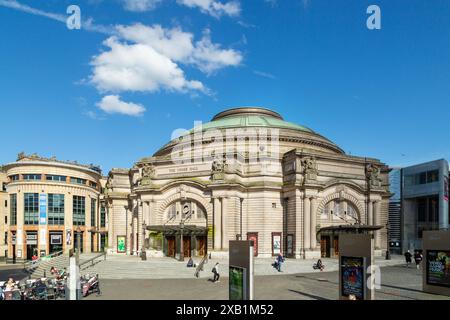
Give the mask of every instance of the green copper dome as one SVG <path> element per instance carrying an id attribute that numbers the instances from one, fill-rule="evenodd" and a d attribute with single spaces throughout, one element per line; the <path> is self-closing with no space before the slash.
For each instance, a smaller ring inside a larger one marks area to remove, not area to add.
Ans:
<path id="1" fill-rule="evenodd" d="M 214 129 L 218 129 L 244 127 L 257 127 L 280 128 L 289 129 L 311 133 L 315 133 L 314 131 L 306 127 L 282 120 L 284 119 L 277 113 L 268 109 L 256 107 L 243 107 L 226 110 L 218 114 L 209 122 L 202 124 L 202 130 Z"/>

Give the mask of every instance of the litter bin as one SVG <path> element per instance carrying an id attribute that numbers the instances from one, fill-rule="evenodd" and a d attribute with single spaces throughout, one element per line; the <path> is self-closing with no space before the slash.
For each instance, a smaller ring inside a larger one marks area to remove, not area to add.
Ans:
<path id="1" fill-rule="evenodd" d="M 143 260 L 147 260 L 146 253 L 146 252 L 144 249 L 141 253 L 141 259 Z"/>

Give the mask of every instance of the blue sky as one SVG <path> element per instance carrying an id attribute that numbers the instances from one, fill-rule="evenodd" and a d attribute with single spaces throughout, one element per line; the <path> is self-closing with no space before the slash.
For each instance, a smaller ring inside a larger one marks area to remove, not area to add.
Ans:
<path id="1" fill-rule="evenodd" d="M 111 167 L 129 167 L 140 158 L 151 155 L 170 139 L 172 131 L 177 128 L 191 128 L 196 120 L 206 121 L 225 108 L 246 105 L 264 106 L 280 112 L 286 120 L 307 126 L 327 137 L 351 154 L 378 158 L 392 166 L 405 165 L 442 158 L 450 159 L 450 136 L 447 129 L 450 116 L 450 2 L 445 0 L 334 1 L 318 0 L 239 0 L 80 0 L 16 1 L 0 0 L 0 99 L 2 131 L 0 163 L 13 162 L 20 151 L 102 165 L 105 175 Z M 80 6 L 82 19 L 81 30 L 69 30 L 65 23 L 67 7 L 72 4 Z M 366 28 L 367 6 L 377 4 L 381 10 L 381 31 Z"/>

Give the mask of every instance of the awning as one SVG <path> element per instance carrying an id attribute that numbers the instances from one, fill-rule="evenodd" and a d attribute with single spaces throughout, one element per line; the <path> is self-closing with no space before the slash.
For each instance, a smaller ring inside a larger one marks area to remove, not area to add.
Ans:
<path id="1" fill-rule="evenodd" d="M 382 229 L 385 226 L 381 226 L 361 225 L 357 224 L 355 225 L 342 225 L 325 227 L 320 229 L 317 233 L 319 235 L 326 235 L 342 233 L 367 233 Z"/>
<path id="2" fill-rule="evenodd" d="M 167 236 L 176 235 L 182 234 L 181 233 L 181 229 L 180 225 L 151 225 L 153 226 L 148 226 L 145 228 L 149 231 L 158 232 L 160 232 Z M 198 235 L 199 236 L 206 236 L 207 234 L 208 229 L 205 227 L 193 225 L 184 225 L 183 230 L 182 229 L 183 235 L 190 236 L 190 235 L 194 236 Z"/>

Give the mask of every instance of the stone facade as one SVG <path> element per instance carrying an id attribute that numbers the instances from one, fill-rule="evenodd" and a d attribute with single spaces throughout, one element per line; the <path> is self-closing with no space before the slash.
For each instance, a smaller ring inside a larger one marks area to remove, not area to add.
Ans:
<path id="1" fill-rule="evenodd" d="M 9 219 L 8 215 L 9 209 L 8 202 L 8 195 L 6 191 L 7 177 L 5 173 L 1 171 L 0 167 L 0 261 L 6 258 L 7 253 L 8 223 L 8 219 Z"/>
<path id="2" fill-rule="evenodd" d="M 151 157 L 141 159 L 130 169 L 113 169 L 109 174 L 105 196 L 110 219 L 109 230 L 109 246 L 112 252 L 117 252 L 117 237 L 126 237 L 126 253 L 136 254 L 144 248 L 153 254 L 175 256 L 180 253 L 182 244 L 186 255 L 204 254 L 206 250 L 214 256 L 228 255 L 228 241 L 238 238 L 256 240 L 258 257 L 270 257 L 278 252 L 278 239 L 285 255 L 295 258 L 319 257 L 330 240 L 320 236 L 320 228 L 352 224 L 386 226 L 388 214 L 388 167 L 377 159 L 349 156 L 333 143 L 310 129 L 284 121 L 276 112 L 259 108 L 239 108 L 225 111 L 214 117 L 212 121 L 190 131 L 185 135 L 166 144 Z M 375 246 L 379 253 L 387 247 L 385 227 L 375 233 Z M 182 243 L 180 233 L 181 229 L 188 238 Z M 155 246 L 154 236 L 162 241 Z"/>
<path id="3" fill-rule="evenodd" d="M 13 163 L 7 164 L 3 167 L 8 181 L 6 194 L 9 202 L 8 223 L 8 258 L 22 261 L 35 253 L 39 256 L 45 255 L 61 250 L 67 253 L 76 245 L 77 238 L 75 232 L 79 231 L 82 235 L 81 248 L 82 252 L 100 251 L 101 231 L 106 231 L 107 227 L 100 227 L 102 180 L 101 172 L 97 167 L 90 165 L 83 165 L 73 162 L 67 162 L 59 161 L 54 158 L 48 159 L 33 155 L 19 154 L 17 161 Z M 81 220 L 74 225 L 74 212 L 77 212 Z M 75 196 L 79 201 L 75 204 L 74 200 Z M 74 208 L 74 204 L 79 208 Z"/>

